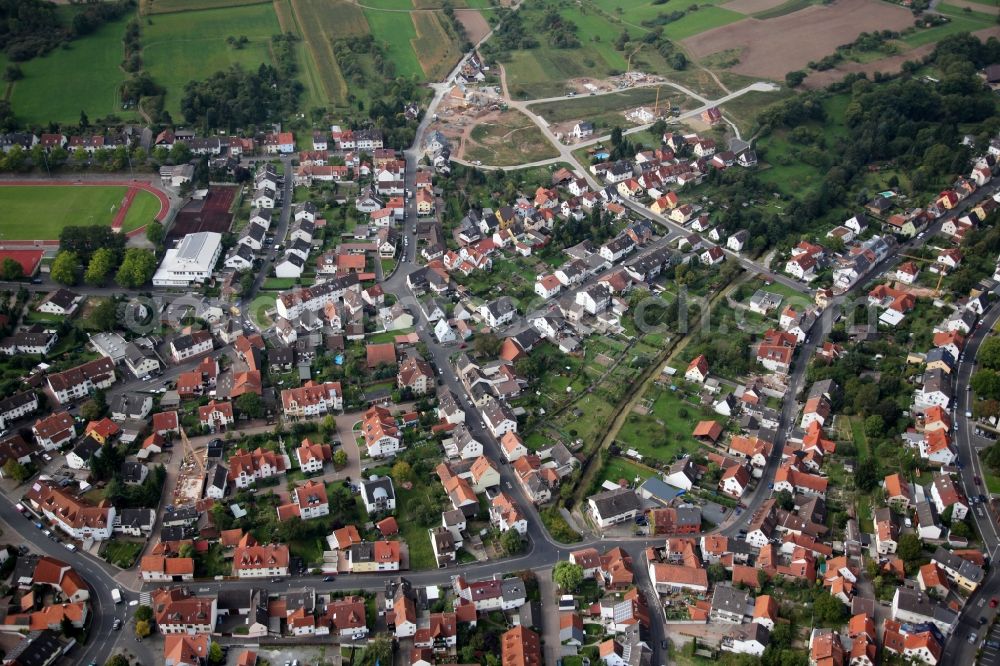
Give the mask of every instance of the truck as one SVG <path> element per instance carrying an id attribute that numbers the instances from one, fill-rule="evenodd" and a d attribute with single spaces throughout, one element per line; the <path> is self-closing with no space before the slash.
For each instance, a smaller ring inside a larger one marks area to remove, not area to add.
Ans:
<path id="1" fill-rule="evenodd" d="M 120 589 L 114 587 L 111 591 L 111 595 L 113 600 L 116 605 L 122 602 L 122 597 Z"/>

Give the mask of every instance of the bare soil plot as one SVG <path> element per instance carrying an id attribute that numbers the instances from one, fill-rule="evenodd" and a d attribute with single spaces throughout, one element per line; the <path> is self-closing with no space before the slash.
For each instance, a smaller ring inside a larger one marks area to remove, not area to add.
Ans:
<path id="1" fill-rule="evenodd" d="M 723 8 L 745 14 L 751 14 L 762 11 L 770 10 L 783 4 L 786 0 L 734 0 L 722 5 Z"/>
<path id="2" fill-rule="evenodd" d="M 464 137 L 464 158 L 471 161 L 480 161 L 484 164 L 492 166 L 503 166 L 520 164 L 557 157 L 558 154 L 535 124 L 527 117 L 516 111 L 496 112 L 481 117 L 472 129 Z"/>
<path id="3" fill-rule="evenodd" d="M 476 44 L 486 36 L 489 32 L 490 28 L 488 23 L 480 11 L 468 10 L 460 10 L 455 13 L 465 29 L 466 35 L 470 42 Z"/>
<path id="4" fill-rule="evenodd" d="M 808 62 L 820 59 L 834 52 L 837 46 L 853 41 L 862 32 L 886 29 L 900 31 L 911 25 L 913 21 L 911 12 L 902 7 L 877 0 L 838 0 L 830 5 L 814 6 L 773 19 L 763 20 L 749 18 L 682 40 L 685 46 L 693 56 L 700 59 L 718 52 L 736 48 L 741 50 L 740 62 L 731 69 L 736 73 L 779 80 L 789 71 L 805 68 Z"/>

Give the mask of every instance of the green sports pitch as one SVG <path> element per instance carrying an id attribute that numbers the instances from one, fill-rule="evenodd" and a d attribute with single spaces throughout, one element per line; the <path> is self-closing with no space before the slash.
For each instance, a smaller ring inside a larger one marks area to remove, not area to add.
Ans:
<path id="1" fill-rule="evenodd" d="M 111 225 L 128 188 L 124 186 L 55 185 L 21 186 L 0 186 L 0 240 L 57 240 L 64 226 Z M 160 201 L 149 192 L 140 190 L 136 194 L 126 215 L 122 228 L 123 232 L 131 231 L 144 225 L 154 219 L 160 208 Z"/>

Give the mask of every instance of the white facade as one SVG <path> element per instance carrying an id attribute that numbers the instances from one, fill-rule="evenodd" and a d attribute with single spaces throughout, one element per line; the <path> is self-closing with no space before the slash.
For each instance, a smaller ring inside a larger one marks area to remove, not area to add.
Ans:
<path id="1" fill-rule="evenodd" d="M 175 286 L 186 287 L 195 282 L 203 282 L 210 278 L 221 252 L 221 234 L 212 232 L 201 232 L 185 236 L 178 248 L 167 250 L 165 256 L 153 278 L 153 286 Z"/>

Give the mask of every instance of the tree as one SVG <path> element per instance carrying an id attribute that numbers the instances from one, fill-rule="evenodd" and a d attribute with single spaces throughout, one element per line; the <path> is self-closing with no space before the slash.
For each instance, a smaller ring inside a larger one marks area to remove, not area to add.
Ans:
<path id="1" fill-rule="evenodd" d="M 567 561 L 560 561 L 555 566 L 552 571 L 553 580 L 564 593 L 574 593 L 579 587 L 583 580 L 583 568 L 579 565 L 571 563 Z"/>
<path id="2" fill-rule="evenodd" d="M 9 458 L 3 466 L 3 472 L 5 477 L 13 479 L 20 483 L 30 477 L 31 473 L 27 467 L 14 458 Z"/>
<path id="3" fill-rule="evenodd" d="M 973 390 L 979 398 L 996 399 L 1000 399 L 1000 373 L 990 369 L 984 369 L 974 373 L 970 380 L 970 384 Z"/>
<path id="4" fill-rule="evenodd" d="M 519 553 L 523 546 L 523 542 L 519 533 L 513 529 L 509 529 L 502 533 L 499 540 L 504 552 L 508 557 Z"/>
<path id="5" fill-rule="evenodd" d="M 363 653 L 362 666 L 374 666 L 378 664 L 388 665 L 393 663 L 393 646 L 392 641 L 382 635 L 369 642 Z"/>
<path id="6" fill-rule="evenodd" d="M 112 271 L 117 264 L 117 257 L 115 251 L 109 248 L 99 248 L 93 254 L 84 275 L 84 281 L 88 284 L 95 286 L 100 286 L 105 284 Z"/>
<path id="7" fill-rule="evenodd" d="M 729 577 L 727 569 L 720 563 L 716 562 L 709 565 L 707 572 L 708 577 L 711 582 L 715 583 L 726 580 Z"/>
<path id="8" fill-rule="evenodd" d="M 151 626 L 150 621 L 146 620 L 137 620 L 135 624 L 135 635 L 139 638 L 144 638 L 148 637 L 151 633 Z"/>
<path id="9" fill-rule="evenodd" d="M 992 337 L 984 341 L 979 350 L 977 355 L 977 359 L 982 367 L 994 370 L 1000 370 L 1000 338 Z"/>
<path id="10" fill-rule="evenodd" d="M 163 225 L 159 222 L 154 220 L 146 224 L 146 237 L 149 242 L 156 246 L 160 246 L 163 242 L 165 237 L 165 231 Z"/>
<path id="11" fill-rule="evenodd" d="M 794 498 L 790 492 L 786 490 L 782 490 L 775 494 L 775 498 L 777 503 L 780 508 L 790 512 L 794 507 Z"/>
<path id="12" fill-rule="evenodd" d="M 80 413 L 81 417 L 88 421 L 92 421 L 100 419 L 104 413 L 104 408 L 91 398 L 83 404 L 80 409 Z"/>
<path id="13" fill-rule="evenodd" d="M 345 451 L 338 449 L 333 455 L 333 463 L 336 468 L 342 468 L 346 466 L 348 462 L 348 457 Z"/>
<path id="14" fill-rule="evenodd" d="M 13 82 L 19 80 L 24 76 L 22 69 L 19 65 L 12 63 L 5 68 L 3 77 L 6 82 Z"/>
<path id="15" fill-rule="evenodd" d="M 840 624 L 845 618 L 845 606 L 840 600 L 832 596 L 829 592 L 823 591 L 816 595 L 813 604 L 813 610 L 817 619 L 826 624 Z"/>
<path id="16" fill-rule="evenodd" d="M 105 666 L 130 666 L 130 663 L 127 658 L 123 655 L 119 654 L 115 654 L 105 662 Z"/>
<path id="17" fill-rule="evenodd" d="M 880 482 L 877 464 L 874 459 L 869 457 L 859 464 L 855 477 L 855 483 L 858 488 L 866 492 L 873 490 Z"/>
<path id="18" fill-rule="evenodd" d="M 22 279 L 24 277 L 24 273 L 22 265 L 14 259 L 8 257 L 3 260 L 2 265 L 0 265 L 0 277 L 6 281 L 13 281 Z"/>
<path id="19" fill-rule="evenodd" d="M 391 471 L 392 477 L 399 482 L 410 480 L 412 476 L 412 468 L 410 463 L 401 460 L 397 462 L 392 466 Z"/>
<path id="20" fill-rule="evenodd" d="M 235 403 L 236 408 L 243 414 L 251 418 L 260 418 L 264 412 L 264 406 L 261 397 L 253 392 L 246 392 L 236 398 Z"/>
<path id="21" fill-rule="evenodd" d="M 129 248 L 126 252 L 116 276 L 116 282 L 121 286 L 127 288 L 137 288 L 149 282 L 155 272 L 157 266 L 156 257 L 152 251 L 138 248 Z"/>
<path id="22" fill-rule="evenodd" d="M 182 558 L 192 558 L 194 555 L 194 546 L 190 543 L 183 543 L 178 550 L 178 556 Z"/>
<path id="23" fill-rule="evenodd" d="M 208 656 L 209 663 L 216 664 L 220 664 L 224 662 L 224 657 L 221 646 L 218 642 L 213 641 L 210 646 Z"/>
<path id="24" fill-rule="evenodd" d="M 501 342 L 497 336 L 490 333 L 483 333 L 476 336 L 473 343 L 473 349 L 478 356 L 495 356 L 499 349 Z"/>
<path id="25" fill-rule="evenodd" d="M 757 585 L 758 589 L 763 589 L 769 581 L 769 577 L 767 572 L 763 569 L 758 569 L 757 574 Z"/>
<path id="26" fill-rule="evenodd" d="M 114 330 L 118 322 L 117 309 L 117 305 L 113 299 L 108 298 L 103 300 L 91 311 L 91 320 L 94 327 L 101 331 L 108 332 Z"/>
<path id="27" fill-rule="evenodd" d="M 923 549 L 920 539 L 913 533 L 907 533 L 900 536 L 897 546 L 897 554 L 904 562 L 909 563 L 915 562 L 921 558 Z"/>
<path id="28" fill-rule="evenodd" d="M 866 435 L 871 438 L 876 438 L 880 437 L 884 434 L 885 426 L 884 420 L 882 416 L 877 414 L 872 415 L 867 417 L 864 422 L 864 430 Z"/>
<path id="29" fill-rule="evenodd" d="M 799 86 L 806 78 L 806 72 L 801 70 L 797 70 L 786 73 L 785 78 L 786 85 L 791 88 Z"/>
<path id="30" fill-rule="evenodd" d="M 50 273 L 51 277 L 54 281 L 64 285 L 71 286 L 76 284 L 77 278 L 77 274 L 80 263 L 77 253 L 65 250 L 58 253 L 51 266 Z"/>
<path id="31" fill-rule="evenodd" d="M 151 607 L 146 605 L 142 605 L 137 607 L 135 614 L 135 619 L 138 621 L 151 621 L 153 617 L 153 612 Z"/>

